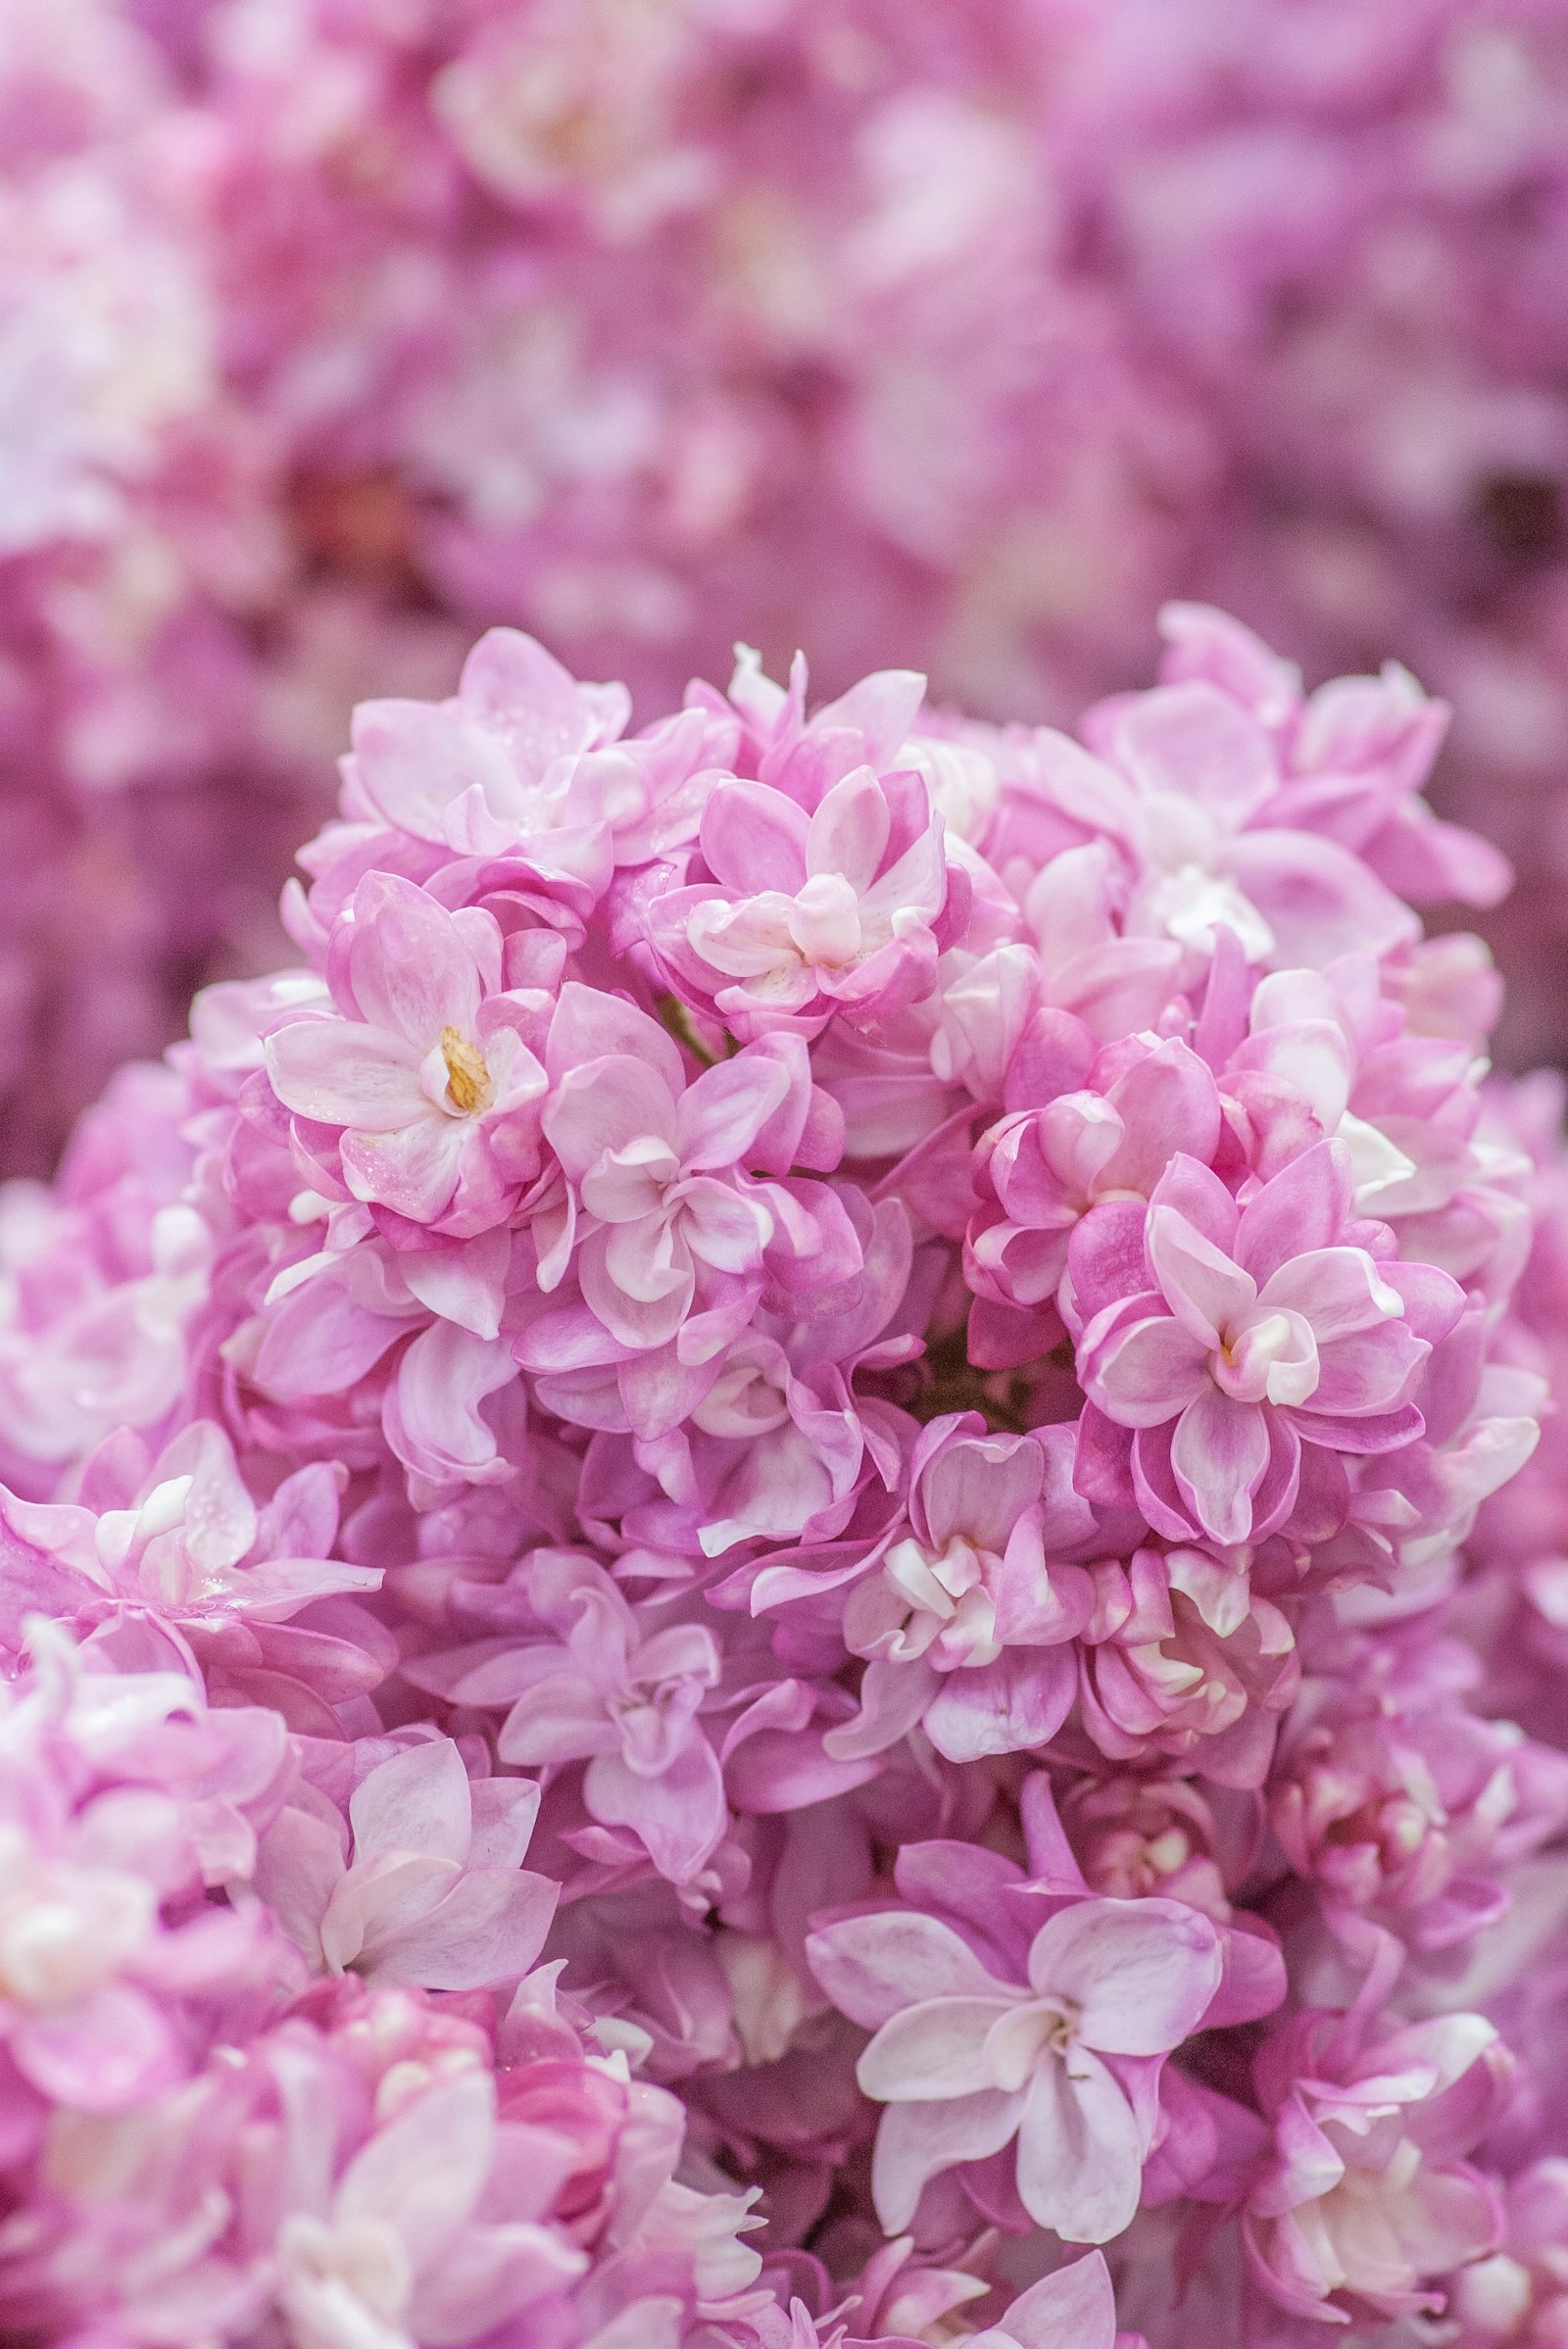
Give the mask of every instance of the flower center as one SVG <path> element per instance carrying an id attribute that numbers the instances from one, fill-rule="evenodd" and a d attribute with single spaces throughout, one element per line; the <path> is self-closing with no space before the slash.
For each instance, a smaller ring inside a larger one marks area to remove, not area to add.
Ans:
<path id="1" fill-rule="evenodd" d="M 441 1031 L 440 1046 L 448 1076 L 448 1088 L 453 1104 L 463 1113 L 471 1113 L 481 1106 L 490 1092 L 490 1074 L 482 1054 L 474 1044 L 464 1038 L 456 1028 L 448 1026 Z"/>

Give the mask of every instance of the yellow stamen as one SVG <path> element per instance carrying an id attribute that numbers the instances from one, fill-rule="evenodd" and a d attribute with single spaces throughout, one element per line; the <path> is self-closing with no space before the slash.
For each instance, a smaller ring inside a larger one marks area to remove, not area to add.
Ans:
<path id="1" fill-rule="evenodd" d="M 487 1065 L 477 1047 L 464 1038 L 457 1029 L 449 1026 L 442 1029 L 440 1044 L 449 1078 L 449 1091 L 454 1106 L 467 1114 L 479 1108 L 488 1092 L 490 1081 Z"/>

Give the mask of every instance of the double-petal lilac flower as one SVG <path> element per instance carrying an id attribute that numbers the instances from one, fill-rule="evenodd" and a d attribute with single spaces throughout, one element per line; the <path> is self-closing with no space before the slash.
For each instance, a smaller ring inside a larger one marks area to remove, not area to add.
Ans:
<path id="1" fill-rule="evenodd" d="M 439 1738 L 395 1754 L 368 1772 L 348 1800 L 348 1828 L 324 1798 L 306 1808 L 311 1789 L 302 1789 L 261 1840 L 256 1885 L 293 1940 L 321 1972 L 447 1990 L 476 1989 L 526 1973 L 538 1955 L 555 1909 L 558 1888 L 549 1879 L 522 1869 L 539 1803 L 534 1785 L 512 1777 L 470 1781 L 455 1744 Z"/>
<path id="2" fill-rule="evenodd" d="M 490 915 L 473 906 L 452 913 L 396 873 L 372 872 L 359 884 L 350 910 L 335 929 L 327 967 L 339 1015 L 285 1018 L 266 1040 L 267 1068 L 278 1100 L 312 1126 L 333 1129 L 345 1194 L 421 1225 L 445 1218 L 449 1228 L 467 1237 L 506 1219 L 520 1184 L 537 1170 L 538 1110 L 547 1080 L 528 1039 L 538 1040 L 541 1003 L 528 992 L 509 992 L 504 983 L 502 936 Z"/>
<path id="3" fill-rule="evenodd" d="M 1102 1419 L 1132 1433 L 1129 1457 L 1133 1489 L 1152 1525 L 1175 1541 L 1201 1534 L 1228 1545 L 1254 1540 L 1289 1520 L 1309 1470 L 1315 1489 L 1328 1474 L 1328 1507 L 1344 1487 L 1344 1465 L 1317 1466 L 1323 1455 L 1382 1453 L 1419 1437 L 1422 1422 L 1413 1397 L 1432 1344 L 1454 1324 L 1464 1301 L 1456 1284 L 1436 1269 L 1377 1259 L 1346 1236 L 1352 1185 L 1345 1146 L 1327 1142 L 1296 1160 L 1241 1208 L 1212 1172 L 1179 1153 L 1132 1230 L 1120 1209 L 1097 1232 L 1085 1224 L 1070 1275 L 1088 1311 L 1078 1342 L 1079 1372 L 1090 1403 Z M 1104 1284 L 1123 1291 L 1101 1304 Z"/>

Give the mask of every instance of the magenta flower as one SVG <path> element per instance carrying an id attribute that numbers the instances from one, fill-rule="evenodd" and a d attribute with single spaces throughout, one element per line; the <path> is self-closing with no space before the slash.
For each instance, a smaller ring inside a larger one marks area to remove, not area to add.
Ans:
<path id="1" fill-rule="evenodd" d="M 919 1914 L 890 1911 L 850 1918 L 812 1933 L 808 1953 L 818 1978 L 844 2011 L 875 2033 L 857 2067 L 863 2092 L 890 2106 L 878 2128 L 873 2185 L 878 2214 L 890 2231 L 909 2224 L 927 2182 L 951 2165 L 995 2154 L 1016 2138 L 1017 2190 L 1032 2219 L 1071 2241 L 1105 2241 L 1124 2230 L 1136 2212 L 1150 2121 L 1133 2074 L 1119 2060 L 1162 2058 L 1196 2030 L 1220 1982 L 1219 1944 L 1207 1920 L 1175 1902 L 1088 1899 L 1065 1907 L 1042 1926 L 1029 1948 L 1027 1984 L 998 1980 L 951 1927 Z"/>
<path id="2" fill-rule="evenodd" d="M 1288 1520 L 1301 1489 L 1304 1453 L 1378 1454 L 1410 1443 L 1423 1429 L 1413 1396 L 1433 1342 L 1450 1329 L 1463 1303 L 1456 1285 L 1438 1272 L 1378 1260 L 1344 1237 L 1350 1206 L 1350 1167 L 1342 1145 L 1322 1143 L 1276 1176 L 1241 1210 L 1211 1172 L 1179 1153 L 1152 1197 L 1143 1231 L 1143 1287 L 1100 1304 L 1112 1248 L 1125 1246 L 1118 1219 L 1101 1244 L 1087 1227 L 1073 1269 L 1083 1320 L 1077 1354 L 1086 1395 L 1102 1418 L 1131 1432 L 1131 1481 L 1151 1523 L 1176 1541 L 1200 1533 L 1229 1545 L 1259 1538 Z"/>
<path id="3" fill-rule="evenodd" d="M 424 1225 L 445 1217 L 451 1227 L 470 1234 L 504 1220 L 520 1185 L 537 1165 L 538 1107 L 546 1088 L 544 1071 L 525 1038 L 538 1035 L 538 1003 L 502 987 L 502 941 L 491 919 L 474 908 L 452 915 L 420 890 L 394 875 L 376 873 L 363 880 L 337 933 L 330 966 L 339 1016 L 284 1019 L 266 1040 L 267 1066 L 277 1097 L 296 1116 L 338 1131 L 337 1154 L 348 1194 Z"/>

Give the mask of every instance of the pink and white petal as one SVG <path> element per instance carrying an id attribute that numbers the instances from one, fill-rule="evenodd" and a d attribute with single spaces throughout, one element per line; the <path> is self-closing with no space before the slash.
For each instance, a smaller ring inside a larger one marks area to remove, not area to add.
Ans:
<path id="1" fill-rule="evenodd" d="M 927 2181 L 958 2163 L 984 2159 L 1001 2150 L 1015 2133 L 1025 2106 L 1025 2092 L 987 2090 L 971 2096 L 922 2104 L 897 2104 L 886 2109 L 878 2126 L 872 2164 L 872 2193 L 877 2215 L 887 2234 L 900 2233 L 909 2226 Z"/>
<path id="2" fill-rule="evenodd" d="M 884 2102 L 938 2100 L 972 2095 L 994 2084 L 986 2061 L 986 2039 L 993 2027 L 1014 2012 L 1014 2002 L 995 1997 L 950 1996 L 926 1999 L 906 2009 L 885 2023 L 859 2057 L 856 2076 L 863 2094 Z"/>
<path id="3" fill-rule="evenodd" d="M 984 1547 L 1002 1554 L 1022 1513 L 1040 1498 L 1045 1473 L 1044 1453 L 1033 1439 L 1002 1436 L 963 1441 L 941 1447 L 927 1469 L 921 1485 L 928 1528 L 937 1546 L 944 1547 L 954 1532 L 962 1532 Z"/>
<path id="4" fill-rule="evenodd" d="M 609 1057 L 627 1057 L 645 1064 L 658 1074 L 672 1099 L 679 1096 L 687 1078 L 680 1051 L 663 1026 L 630 1003 L 574 979 L 563 983 L 550 1027 L 545 1059 L 554 1084 L 572 1070 Z"/>
<path id="5" fill-rule="evenodd" d="M 677 1278 L 673 1249 L 662 1258 L 663 1241 L 647 1234 L 634 1247 L 625 1243 L 611 1262 L 611 1234 L 593 1233 L 580 1251 L 577 1268 L 584 1302 L 608 1334 L 620 1345 L 640 1350 L 664 1346 L 675 1337 L 690 1308 L 694 1288 L 689 1255 L 680 1243 L 680 1255 L 685 1260 Z M 622 1266 L 643 1292 L 657 1288 L 657 1295 L 636 1294 L 624 1287 L 616 1274 Z M 615 1227 L 613 1237 L 640 1231 L 640 1227 Z"/>
<path id="6" fill-rule="evenodd" d="M 1317 1386 L 1303 1407 L 1315 1416 L 1366 1418 L 1397 1410 L 1412 1398 L 1432 1349 L 1399 1320 L 1336 1339 L 1321 1348 Z"/>
<path id="7" fill-rule="evenodd" d="M 528 1973 L 544 1944 L 559 1900 L 559 1886 L 550 1879 L 527 1871 L 484 1867 L 470 1869 L 431 1910 L 385 1941 L 376 1970 L 377 1979 L 448 1992 L 488 1988 Z"/>
<path id="8" fill-rule="evenodd" d="M 861 898 L 870 890 L 889 844 L 891 827 L 888 800 L 871 768 L 862 765 L 828 790 L 809 821 L 806 850 L 808 875 L 841 874 Z"/>
<path id="9" fill-rule="evenodd" d="M 1115 1328 L 1101 1341 L 1095 1338 L 1093 1324 L 1080 1353 L 1079 1372 L 1086 1395 L 1105 1416 L 1121 1427 L 1144 1428 L 1164 1424 L 1213 1391 L 1206 1367 L 1208 1348 L 1172 1315 L 1157 1315 Z"/>
<path id="10" fill-rule="evenodd" d="M 719 1763 L 701 1733 L 691 1735 L 669 1768 L 657 1778 L 646 1778 L 629 1769 L 618 1751 L 597 1754 L 585 1774 L 583 1791 L 588 1810 L 605 1826 L 626 1826 L 641 1838 L 655 1867 L 673 1884 L 686 1884 L 697 1875 L 722 1836 L 728 1817 Z"/>
<path id="11" fill-rule="evenodd" d="M 427 1107 L 424 1115 L 394 1132 L 352 1131 L 344 1135 L 340 1149 L 345 1184 L 356 1199 L 384 1204 L 415 1223 L 429 1223 L 439 1216 L 452 1199 L 468 1132 L 466 1120 L 450 1117 Z"/>
<path id="12" fill-rule="evenodd" d="M 773 1233 L 773 1218 L 763 1201 L 710 1178 L 697 1177 L 681 1187 L 679 1234 L 692 1254 L 718 1270 L 739 1274 L 756 1267 Z"/>
<path id="13" fill-rule="evenodd" d="M 494 1776 L 469 1785 L 473 1824 L 468 1864 L 513 1869 L 520 1867 L 529 1848 L 540 1805 L 540 1787 L 530 1780 Z"/>
<path id="14" fill-rule="evenodd" d="M 1151 1209 L 1144 1235 L 1149 1260 L 1172 1313 L 1206 1349 L 1217 1349 L 1231 1326 L 1253 1307 L 1257 1295 L 1252 1279 L 1172 1206 L 1162 1205 Z"/>
<path id="15" fill-rule="evenodd" d="M 1208 1918 L 1184 1903 L 1155 1897 L 1136 1900 L 1094 1899 L 1060 1910 L 1040 1929 L 1031 1947 L 1028 1976 L 1039 1994 L 1060 1996 L 1079 2009 L 1079 2032 L 1086 2045 L 1102 2052 L 1137 2056 L 1163 2055 L 1179 2045 L 1197 2029 L 1218 1986 L 1222 1965 L 1218 1938 Z"/>
<path id="16" fill-rule="evenodd" d="M 1187 1406 L 1177 1423 L 1171 1444 L 1171 1466 L 1179 1492 L 1199 1523 L 1215 1541 L 1228 1544 L 1248 1541 L 1253 1526 L 1252 1497 L 1268 1469 L 1271 1451 L 1266 1412 L 1261 1405 L 1236 1401 L 1210 1387 Z"/>
<path id="17" fill-rule="evenodd" d="M 423 1054 L 438 1043 L 444 1027 L 453 1026 L 466 1038 L 473 1035 L 482 989 L 475 961 L 451 914 L 421 888 L 394 873 L 370 872 L 355 892 L 348 958 L 354 996 L 367 1021 L 404 1039 Z"/>
<path id="18" fill-rule="evenodd" d="M 352 2160 L 337 2189 L 334 2214 L 339 2225 L 362 2222 L 390 2227 L 416 2272 L 440 2259 L 474 2210 L 488 2176 L 495 2142 L 495 2084 L 489 2071 L 468 2070 L 448 2076 L 408 2100 Z"/>
<path id="19" fill-rule="evenodd" d="M 542 1119 L 544 1133 L 569 1178 L 579 1182 L 606 1153 L 618 1152 L 648 1136 L 672 1144 L 675 1130 L 675 1101 L 659 1068 L 618 1052 L 564 1071 L 559 1078 Z"/>
<path id="20" fill-rule="evenodd" d="M 1237 700 L 1206 680 L 1195 679 L 1129 696 L 1118 716 L 1113 739 L 1116 762 L 1147 794 L 1171 795 L 1198 803 L 1227 830 L 1239 829 L 1280 785 L 1279 768 L 1267 731 Z"/>
<path id="21" fill-rule="evenodd" d="M 179 2053 L 171 2024 L 152 1999 L 133 1986 L 112 1982 L 65 2008 L 26 2017 L 10 2031 L 9 2046 L 15 2065 L 25 2080 L 55 2104 L 83 2113 L 111 2114 L 136 2105 L 178 2075 Z"/>
<path id="22" fill-rule="evenodd" d="M 676 1105 L 676 1149 L 682 1167 L 696 1171 L 732 1166 L 744 1156 L 791 1090 L 790 1070 L 781 1057 L 750 1047 L 734 1058 L 706 1070 L 688 1087 Z"/>
<path id="23" fill-rule="evenodd" d="M 398 1850 L 415 1851 L 464 1864 L 467 1861 L 471 1835 L 470 1782 L 456 1744 L 441 1737 L 401 1752 L 368 1773 L 350 1797 L 349 1814 L 354 1833 L 357 1863 Z"/>
<path id="24" fill-rule="evenodd" d="M 420 1053 L 400 1037 L 355 1021 L 312 1017 L 289 1022 L 266 1039 L 264 1047 L 269 1076 L 279 1101 L 295 1113 L 324 1125 L 356 1127 L 370 1133 L 391 1132 L 427 1116 L 431 1107 L 419 1084 Z"/>
<path id="25" fill-rule="evenodd" d="M 700 835 L 704 858 L 722 888 L 745 896 L 771 891 L 792 898 L 808 876 L 806 855 L 810 819 L 786 794 L 754 780 L 730 778 L 715 785 L 705 802 Z"/>
<path id="26" fill-rule="evenodd" d="M 441 2262 L 418 2276 L 405 2315 L 411 2337 L 431 2345 L 461 2344 L 507 2333 L 529 2303 L 547 2298 L 554 2304 L 588 2265 L 584 2254 L 553 2227 L 519 2222 L 496 2226 L 476 2225 L 463 2230 Z M 643 2338 L 633 2334 L 637 2349 L 663 2349 L 664 2337 L 656 2316 Z M 628 2312 L 636 2323 L 642 2311 L 662 2309 L 664 2301 L 639 2299 Z M 365 2349 L 384 2349 L 384 2341 L 366 2340 Z"/>
<path id="27" fill-rule="evenodd" d="M 525 1767 L 549 1765 L 619 1749 L 619 1733 L 607 1714 L 604 1696 L 587 1680 L 565 1667 L 564 1651 L 560 1651 L 564 1668 L 534 1682 L 517 1695 L 498 1736 L 497 1750 L 502 1761 Z M 471 1701 L 486 1702 L 485 1692 L 480 1690 Z M 498 1662 L 504 1671 L 508 1659 L 502 1657 Z"/>
<path id="28" fill-rule="evenodd" d="M 809 1934 L 806 1945 L 807 1957 L 819 1983 L 840 2010 L 864 2029 L 875 2030 L 917 2002 L 939 1999 L 996 1999 L 1012 1987 L 999 1982 L 956 1931 L 938 1919 L 914 1910 L 887 1910 L 839 1920 Z"/>
<path id="29" fill-rule="evenodd" d="M 1041 2279 L 1010 2304 L 1002 2322 L 1000 2332 L 1019 2349 L 1115 2349 L 1116 2312 L 1112 2284 L 1103 2256 L 1097 2250 Z M 970 2349 L 981 2349 L 978 2341 Z"/>
<path id="30" fill-rule="evenodd" d="M 316 1968 L 325 1965 L 320 1939 L 320 1924 L 346 1867 L 343 1831 L 326 1820 L 291 1806 L 284 1809 L 260 1840 L 253 1878 L 254 1888 L 288 1936 Z"/>
<path id="31" fill-rule="evenodd" d="M 1259 1295 L 1259 1307 L 1299 1312 L 1311 1326 L 1320 1348 L 1342 1338 L 1378 1329 L 1403 1315 L 1403 1298 L 1382 1276 L 1374 1260 L 1364 1249 L 1340 1246 L 1315 1249 L 1293 1257 L 1273 1273 Z"/>
<path id="32" fill-rule="evenodd" d="M 964 1762 L 1038 1748 L 1054 1737 L 1070 1710 L 1077 1683 L 1073 1649 L 1065 1645 L 1008 1650 L 990 1664 L 943 1674 L 936 1694 L 925 1713 L 923 1727 L 935 1749 L 950 1761 Z"/>
<path id="33" fill-rule="evenodd" d="M 1069 2056 L 1041 2062 L 1027 2090 L 1019 2127 L 1016 2173 L 1018 2194 L 1030 2216 L 1068 2242 L 1103 2243 L 1123 2232 L 1138 2211 L 1144 2150 L 1137 2120 L 1123 2090 L 1098 2056 L 1079 2046 Z"/>
<path id="34" fill-rule="evenodd" d="M 1299 1255 L 1336 1247 L 1353 1205 L 1353 1174 L 1348 1149 L 1335 1139 L 1317 1144 L 1295 1159 L 1269 1181 L 1242 1212 L 1236 1238 L 1236 1258 L 1263 1288 L 1281 1268 Z"/>

